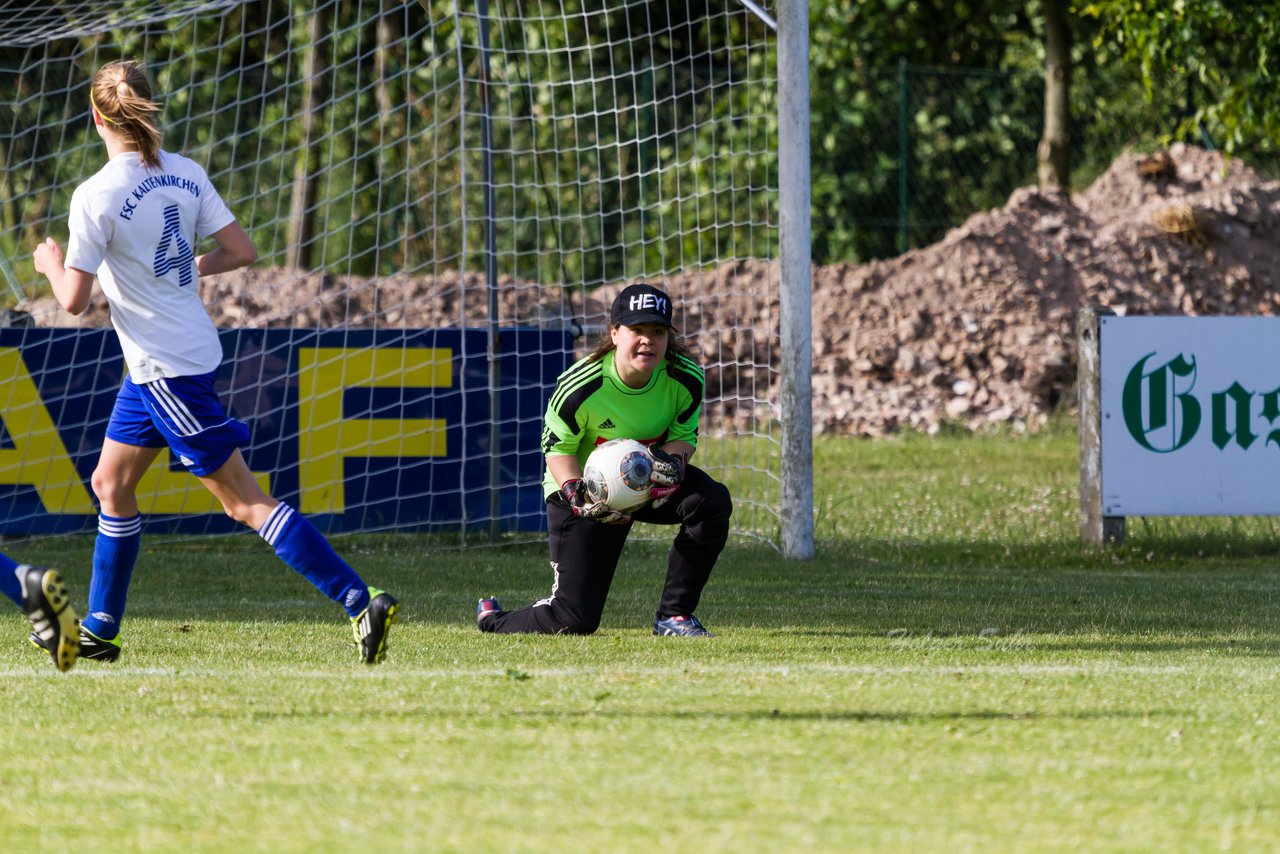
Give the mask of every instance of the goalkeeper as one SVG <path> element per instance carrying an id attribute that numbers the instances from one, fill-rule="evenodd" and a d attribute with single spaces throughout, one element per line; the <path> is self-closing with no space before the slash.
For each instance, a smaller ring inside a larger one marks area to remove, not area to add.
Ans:
<path id="1" fill-rule="evenodd" d="M 648 284 L 635 284 L 623 289 L 612 304 L 609 329 L 597 347 L 560 376 L 545 413 L 542 447 L 547 463 L 544 481 L 550 560 L 554 576 L 550 597 L 513 611 L 503 611 L 495 597 L 479 600 L 476 619 L 481 632 L 590 634 L 597 630 L 616 568 L 633 521 L 680 526 L 670 550 L 665 585 L 653 625 L 655 635 L 694 637 L 711 636 L 694 615 L 704 588 L 727 539 L 732 504 L 728 488 L 688 462 L 695 450 L 704 385 L 703 373 L 671 329 L 672 305 L 667 293 Z M 584 462 L 598 444 L 617 438 L 633 438 L 647 445 L 654 460 L 650 503 L 628 516 L 588 498 L 581 475 Z"/>
<path id="2" fill-rule="evenodd" d="M 89 90 L 93 123 L 106 148 L 108 164 L 76 189 L 71 199 L 68 248 L 65 263 L 58 244 L 49 237 L 34 250 L 35 269 L 47 277 L 61 306 L 75 316 L 87 309 L 96 274 L 101 284 L 129 371 L 116 398 L 92 484 L 101 505 L 86 617 L 79 629 L 79 658 L 114 662 L 121 654 L 120 628 L 132 574 L 139 553 L 142 524 L 136 493 L 139 481 L 165 446 L 216 496 L 229 516 L 256 530 L 282 560 L 347 611 L 362 661 L 373 665 L 385 657 L 388 631 L 400 607 L 390 594 L 367 585 L 307 519 L 262 491 L 239 450 L 249 439 L 248 426 L 225 413 L 214 383 L 223 352 L 217 331 L 200 299 L 197 277 L 235 270 L 254 262 L 257 250 L 196 162 L 160 149 L 161 136 L 152 118 L 162 108 L 152 100 L 149 82 L 137 62 L 122 61 L 105 64 L 95 75 Z M 218 247 L 198 257 L 193 253 L 198 237 L 212 237 Z M 48 643 L 34 632 L 31 640 L 48 649 Z"/>

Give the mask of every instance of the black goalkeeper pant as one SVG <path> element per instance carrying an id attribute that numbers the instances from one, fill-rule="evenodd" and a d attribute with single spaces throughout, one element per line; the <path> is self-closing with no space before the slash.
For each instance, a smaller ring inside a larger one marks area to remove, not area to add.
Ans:
<path id="1" fill-rule="evenodd" d="M 547 500 L 550 560 L 555 576 L 551 596 L 520 609 L 500 612 L 483 622 L 482 630 L 501 633 L 591 634 L 598 629 L 605 603 L 631 524 L 605 524 L 576 517 L 559 492 Z M 634 514 L 634 520 L 655 524 L 680 526 L 669 553 L 667 576 L 657 613 L 658 618 L 693 614 L 728 536 L 732 502 L 727 488 L 697 467 L 689 466 L 682 486 L 662 508 L 645 507 Z"/>

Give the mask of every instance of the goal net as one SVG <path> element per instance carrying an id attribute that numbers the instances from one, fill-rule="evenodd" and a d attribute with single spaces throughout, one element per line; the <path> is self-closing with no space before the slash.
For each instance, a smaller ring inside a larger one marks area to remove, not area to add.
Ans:
<path id="1" fill-rule="evenodd" d="M 197 283 L 222 337 L 225 359 L 217 384 L 231 413 L 252 426 L 248 465 L 271 495 L 289 501 L 329 532 L 404 530 L 455 533 L 471 543 L 534 537 L 543 524 L 539 438 L 542 416 L 556 377 L 603 332 L 612 295 L 631 281 L 653 281 L 674 295 L 677 326 L 705 367 L 707 380 L 698 463 L 732 486 L 736 532 L 777 544 L 779 520 L 777 109 L 776 41 L 767 9 L 739 0 L 670 4 L 630 0 L 473 0 L 469 2 L 179 2 L 155 4 L 99 0 L 8 11 L 0 39 L 0 303 L 6 308 L 0 337 L 0 534 L 22 536 L 94 530 L 96 507 L 89 481 L 124 366 L 101 294 L 80 318 L 62 312 L 31 265 L 31 249 L 47 235 L 65 246 L 70 193 L 106 161 L 90 117 L 88 84 L 99 65 L 118 58 L 141 59 L 163 105 L 164 147 L 200 162 L 259 250 L 257 265 Z M 148 529 L 207 534 L 235 529 L 209 494 L 165 451 L 138 491 Z"/>

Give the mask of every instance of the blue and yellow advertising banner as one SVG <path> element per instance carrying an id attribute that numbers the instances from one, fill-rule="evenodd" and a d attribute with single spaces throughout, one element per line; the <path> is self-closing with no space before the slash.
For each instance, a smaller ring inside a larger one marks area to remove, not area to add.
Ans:
<path id="1" fill-rule="evenodd" d="M 539 444 L 543 412 L 556 379 L 573 358 L 570 332 L 508 327 L 498 335 L 497 413 L 493 411 L 488 340 L 485 330 L 369 330 L 244 329 L 220 331 L 225 356 L 217 387 L 231 415 L 249 424 L 253 438 L 243 454 L 267 493 L 294 506 L 328 532 L 386 530 L 449 531 L 490 526 L 490 499 L 497 491 L 499 530 L 537 530 L 545 525 Z M 0 534 L 15 536 L 95 530 L 97 509 L 90 484 L 115 396 L 124 376 L 123 359 L 113 329 L 0 329 Z M 200 533 L 238 530 L 207 490 L 164 450 L 137 490 L 148 532 Z M 492 461 L 497 460 L 497 482 L 491 486 Z"/>

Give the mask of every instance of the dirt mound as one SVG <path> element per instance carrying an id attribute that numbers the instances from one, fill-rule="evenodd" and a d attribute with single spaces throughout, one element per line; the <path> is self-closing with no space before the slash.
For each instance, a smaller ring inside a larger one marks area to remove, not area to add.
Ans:
<path id="1" fill-rule="evenodd" d="M 1077 309 L 1091 304 L 1130 314 L 1274 314 L 1280 306 L 1280 184 L 1216 153 L 1179 145 L 1157 156 L 1124 155 L 1086 191 L 1071 198 L 1026 188 L 1016 191 L 1003 208 L 975 215 L 933 245 L 887 261 L 813 268 L 814 417 L 816 430 L 872 436 L 905 429 L 934 432 L 945 420 L 976 430 L 998 423 L 1034 428 L 1072 394 L 1075 373 L 1074 322 Z M 218 326 L 375 327 L 388 328 L 483 325 L 489 296 L 480 275 L 396 276 L 378 280 L 257 268 L 202 280 L 201 292 Z M 708 390 L 726 427 L 764 415 L 777 397 L 778 266 L 762 262 L 733 262 L 712 270 L 664 279 L 678 306 L 677 324 L 708 366 Z M 506 278 L 498 282 L 501 324 L 602 326 L 617 285 L 590 294 L 536 286 Z M 83 318 L 70 318 L 45 299 L 25 306 L 41 324 L 103 325 L 108 318 L 100 295 Z"/>
<path id="2" fill-rule="evenodd" d="M 815 422 L 825 431 L 873 435 L 900 429 L 935 430 L 944 418 L 977 430 L 994 422 L 1035 426 L 1074 391 L 1074 314 L 1084 305 L 1108 306 L 1120 314 L 1273 314 L 1280 304 L 1276 278 L 1280 254 L 1280 188 L 1237 161 L 1226 165 L 1218 153 L 1177 146 L 1159 157 L 1123 156 L 1085 192 L 1071 199 L 1025 187 L 1015 192 L 1003 208 L 975 215 L 940 242 L 892 260 L 848 268 L 814 270 Z"/>

